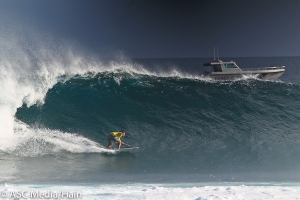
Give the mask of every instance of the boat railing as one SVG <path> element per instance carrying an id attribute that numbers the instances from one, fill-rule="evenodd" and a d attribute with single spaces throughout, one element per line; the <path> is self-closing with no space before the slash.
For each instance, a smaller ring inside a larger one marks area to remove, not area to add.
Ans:
<path id="1" fill-rule="evenodd" d="M 257 68 L 245 68 L 241 70 L 246 71 L 252 71 L 267 70 L 274 70 L 281 69 L 285 69 L 285 66 L 270 66 L 272 67 Z"/>

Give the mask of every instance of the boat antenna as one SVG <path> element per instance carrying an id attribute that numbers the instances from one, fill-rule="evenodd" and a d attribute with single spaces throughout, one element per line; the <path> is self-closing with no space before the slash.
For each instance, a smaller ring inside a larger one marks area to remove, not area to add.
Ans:
<path id="1" fill-rule="evenodd" d="M 214 47 L 214 60 L 216 60 L 216 50 L 217 52 L 217 58 L 219 61 L 219 57 L 218 48 L 219 47 Z M 217 50 L 215 49 L 217 48 Z"/>
<path id="2" fill-rule="evenodd" d="M 215 50 L 215 46 L 214 49 L 214 60 L 216 60 Z"/>

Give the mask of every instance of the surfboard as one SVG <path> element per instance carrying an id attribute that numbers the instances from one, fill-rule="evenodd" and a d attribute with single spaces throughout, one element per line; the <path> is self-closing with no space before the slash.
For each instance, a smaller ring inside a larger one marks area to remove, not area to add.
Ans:
<path id="1" fill-rule="evenodd" d="M 136 150 L 140 148 L 138 147 L 130 147 L 128 148 L 121 148 L 120 150 L 116 149 L 105 149 L 107 150 L 103 153 L 110 153 L 108 152 L 116 153 L 127 152 L 131 152 Z"/>
<path id="2" fill-rule="evenodd" d="M 129 152 L 134 151 L 140 148 L 138 147 L 131 147 L 127 148 L 122 148 L 119 150 L 115 150 L 118 152 Z"/>

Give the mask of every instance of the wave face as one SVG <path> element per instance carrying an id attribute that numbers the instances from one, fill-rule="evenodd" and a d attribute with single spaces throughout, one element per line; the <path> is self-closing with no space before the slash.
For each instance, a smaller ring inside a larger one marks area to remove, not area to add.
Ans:
<path id="1" fill-rule="evenodd" d="M 96 166 L 98 171 L 116 172 L 117 167 L 106 167 L 112 163 L 121 164 L 124 172 L 131 174 L 179 174 L 183 176 L 190 173 L 195 180 L 195 174 L 209 176 L 206 180 L 215 180 L 215 174 L 224 174 L 231 178 L 233 173 L 246 173 L 260 177 L 260 173 L 284 171 L 293 174 L 299 171 L 300 162 L 299 133 L 300 106 L 299 102 L 300 88 L 297 82 L 297 68 L 291 68 L 292 73 L 288 73 L 281 77 L 283 81 L 261 81 L 249 76 L 235 81 L 215 81 L 202 77 L 199 73 L 199 64 L 206 59 L 169 59 L 101 61 L 93 61 L 68 53 L 67 59 L 47 61 L 43 60 L 29 60 L 24 70 L 19 70 L 20 63 L 10 60 L 2 65 L 1 84 L 8 86 L 3 88 L 1 100 L 0 149 L 4 154 L 27 158 L 36 157 L 74 155 L 74 165 L 80 164 L 81 169 L 89 166 L 81 166 L 86 162 L 95 162 L 94 158 L 95 154 L 102 156 L 97 157 L 105 167 Z M 106 138 L 110 131 L 126 130 L 125 142 L 141 148 L 133 154 L 109 155 L 105 154 Z M 240 59 L 241 63 L 258 63 L 268 63 L 271 59 L 253 58 L 249 59 Z M 77 160 L 81 153 L 92 156 L 94 160 Z M 286 62 L 287 58 L 272 58 L 277 61 Z M 293 63 L 300 59 L 294 58 Z"/>

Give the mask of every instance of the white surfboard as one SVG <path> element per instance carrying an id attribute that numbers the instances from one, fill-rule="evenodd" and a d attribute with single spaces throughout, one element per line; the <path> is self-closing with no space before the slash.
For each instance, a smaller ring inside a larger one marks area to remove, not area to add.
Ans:
<path id="1" fill-rule="evenodd" d="M 140 148 L 138 147 L 131 147 L 127 148 L 122 148 L 119 150 L 115 150 L 118 152 L 129 152 L 134 151 Z"/>
<path id="2" fill-rule="evenodd" d="M 120 150 L 116 149 L 106 149 L 105 153 L 106 151 L 108 153 L 109 152 L 116 153 L 127 152 L 131 152 L 136 150 L 140 148 L 138 147 L 131 147 L 127 148 L 121 148 Z"/>

